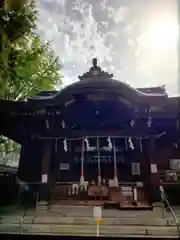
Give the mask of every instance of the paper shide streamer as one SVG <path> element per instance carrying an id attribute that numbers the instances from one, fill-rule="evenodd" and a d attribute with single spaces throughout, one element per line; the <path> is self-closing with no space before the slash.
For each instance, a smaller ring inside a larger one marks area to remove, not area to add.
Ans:
<path id="1" fill-rule="evenodd" d="M 63 143 L 64 145 L 64 151 L 67 152 L 68 150 L 67 139 L 64 139 Z"/>
<path id="2" fill-rule="evenodd" d="M 112 149 L 113 148 L 112 144 L 111 139 L 109 136 L 107 139 L 109 149 Z"/>
<path id="3" fill-rule="evenodd" d="M 134 145 L 131 138 L 128 139 L 129 145 L 129 146 L 133 151 L 134 149 Z"/>

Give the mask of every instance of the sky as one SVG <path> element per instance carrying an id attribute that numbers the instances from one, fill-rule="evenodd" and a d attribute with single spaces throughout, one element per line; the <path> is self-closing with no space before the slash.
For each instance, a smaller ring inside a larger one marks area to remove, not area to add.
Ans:
<path id="1" fill-rule="evenodd" d="M 78 76 L 89 70 L 93 57 L 98 57 L 98 62 L 102 69 L 114 74 L 114 78 L 118 80 L 129 84 L 134 87 L 144 87 L 166 85 L 167 92 L 171 95 L 179 95 L 180 91 L 178 76 L 178 33 L 177 10 L 177 0 L 37 0 L 37 7 L 39 12 L 38 21 L 38 32 L 45 41 L 50 41 L 55 52 L 59 56 L 62 63 L 63 84 L 68 85 L 78 80 Z"/>

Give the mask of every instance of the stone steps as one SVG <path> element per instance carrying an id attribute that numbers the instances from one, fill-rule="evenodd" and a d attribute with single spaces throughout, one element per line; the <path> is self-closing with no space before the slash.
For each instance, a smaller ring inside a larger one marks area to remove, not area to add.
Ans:
<path id="1" fill-rule="evenodd" d="M 66 216 L 70 215 L 71 216 L 77 216 L 93 217 L 93 207 L 91 206 L 64 206 L 54 205 L 50 208 L 49 212 L 57 213 L 66 215 Z M 102 216 L 105 217 L 121 217 L 125 216 L 129 217 L 133 216 L 136 217 L 145 216 L 151 217 L 149 216 L 154 216 L 153 212 L 149 210 L 126 210 L 108 209 L 102 209 Z M 42 214 L 44 212 L 48 212 L 45 210 L 41 210 Z"/>
<path id="2" fill-rule="evenodd" d="M 64 225 L 58 224 L 23 224 L 21 228 L 19 224 L 1 224 L 0 226 L 0 230 L 2 233 L 6 232 L 10 232 L 10 229 L 12 233 L 16 231 L 23 234 L 23 233 L 34 234 L 56 235 L 77 236 L 96 236 L 96 225 L 84 225 L 72 224 L 74 225 L 68 224 Z M 104 236 L 109 237 L 107 236 L 115 237 L 132 236 L 134 237 L 138 236 L 142 236 L 142 237 L 146 236 L 157 237 L 155 236 L 163 237 L 167 238 L 168 236 L 170 238 L 179 236 L 178 235 L 177 228 L 175 227 L 166 227 L 158 226 L 160 227 L 132 226 L 101 226 L 100 224 L 100 236 Z"/>
<path id="3" fill-rule="evenodd" d="M 66 225 L 70 224 L 75 225 L 73 224 L 86 225 L 94 225 L 96 220 L 92 217 L 70 216 L 62 216 L 57 214 L 47 213 L 46 214 L 28 215 L 24 217 L 23 222 L 23 223 L 28 224 L 34 223 L 37 224 L 57 224 Z M 101 225 L 104 226 L 108 226 L 112 225 L 117 226 L 123 226 L 127 225 L 132 226 L 176 226 L 176 223 L 174 219 L 167 219 L 147 217 L 146 218 L 126 217 L 115 218 L 109 217 L 103 217 L 101 221 Z M 22 216 L 18 215 L 19 216 L 1 216 L 0 224 L 4 223 L 11 224 L 17 224 L 21 222 Z"/>
<path id="4" fill-rule="evenodd" d="M 29 234 L 62 235 L 85 236 L 96 236 L 96 227 L 95 220 L 93 217 L 93 207 L 81 207 L 59 206 L 50 209 L 49 211 L 42 210 L 40 211 L 29 210 L 24 218 L 24 219 L 22 224 L 20 228 L 20 221 L 22 217 L 22 212 L 12 215 L 1 216 L 0 221 L 0 232 L 16 233 Z M 158 217 L 154 212 L 150 211 L 132 211 L 104 210 L 103 208 L 102 213 L 103 217 L 100 224 L 100 232 L 101 236 L 121 237 L 126 236 L 134 237 L 138 236 L 145 237 L 150 237 L 177 238 L 178 230 L 175 221 L 171 218 L 162 218 Z"/>
<path id="5" fill-rule="evenodd" d="M 101 222 L 102 225 L 113 225 L 117 226 L 128 225 L 134 226 L 132 225 L 139 226 L 143 225 L 146 226 L 176 226 L 176 224 L 174 220 L 158 219 L 154 219 L 148 218 L 144 219 L 130 218 L 103 218 Z M 76 224 L 89 225 L 93 225 L 95 224 L 95 220 L 94 218 L 80 217 L 52 217 L 48 216 L 44 217 L 40 216 L 38 216 L 34 219 L 34 223 L 39 223 L 39 224 L 43 223 L 50 224 Z"/>

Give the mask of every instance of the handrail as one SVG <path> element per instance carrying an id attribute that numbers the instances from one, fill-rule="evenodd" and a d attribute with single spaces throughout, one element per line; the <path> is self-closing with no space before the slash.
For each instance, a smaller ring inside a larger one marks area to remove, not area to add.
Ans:
<path id="1" fill-rule="evenodd" d="M 172 208 L 164 192 L 164 190 L 162 186 L 160 188 L 160 192 L 163 199 L 166 203 L 175 221 L 178 233 L 178 237 L 180 237 L 180 230 L 179 221 L 175 214 L 175 213 Z"/>
<path id="2" fill-rule="evenodd" d="M 24 219 L 26 215 L 28 212 L 29 208 L 27 207 L 24 212 L 20 219 L 20 231 L 22 230 L 23 222 L 24 224 Z"/>
<path id="3" fill-rule="evenodd" d="M 26 216 L 29 210 L 29 205 L 26 206 L 26 203 L 25 206 L 24 212 L 21 217 L 20 220 L 20 230 L 21 232 L 22 228 L 24 222 L 24 219 Z M 34 223 L 34 219 L 36 216 L 36 209 L 37 211 L 36 207 L 38 200 L 38 192 L 36 196 L 35 211 L 34 218 L 32 218 L 32 223 Z"/>
<path id="4" fill-rule="evenodd" d="M 36 192 L 36 198 L 35 207 L 35 211 L 34 215 L 32 219 L 32 224 L 34 224 L 36 216 L 37 216 L 37 207 L 39 195 L 39 192 Z"/>

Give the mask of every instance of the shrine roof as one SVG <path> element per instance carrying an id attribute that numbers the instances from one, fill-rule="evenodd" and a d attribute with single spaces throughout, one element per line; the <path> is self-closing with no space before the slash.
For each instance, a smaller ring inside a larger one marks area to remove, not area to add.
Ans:
<path id="1" fill-rule="evenodd" d="M 165 85 L 161 85 L 163 86 L 150 87 L 142 88 L 137 88 L 137 90 L 143 93 L 154 95 L 152 94 L 158 94 L 167 95 L 165 87 Z"/>
<path id="2" fill-rule="evenodd" d="M 111 91 L 126 95 L 129 93 L 133 94 L 135 98 L 142 97 L 146 98 L 153 97 L 153 98 L 158 97 L 167 97 L 167 94 L 165 90 L 165 86 L 154 87 L 148 88 L 134 88 L 127 84 L 123 82 L 113 79 L 113 74 L 109 74 L 109 73 L 102 70 L 97 64 L 97 60 L 98 59 L 94 58 L 92 67 L 90 67 L 89 71 L 80 76 L 78 76 L 80 81 L 78 81 L 66 87 L 59 91 L 42 91 L 35 96 L 28 100 L 48 100 L 58 98 L 58 96 L 66 94 L 78 94 L 79 92 L 84 93 L 91 91 Z"/>
<path id="3" fill-rule="evenodd" d="M 148 96 L 155 97 L 162 97 L 167 96 L 167 94 L 164 86 L 153 87 L 149 88 L 132 88 L 131 86 L 117 80 L 111 79 L 111 82 L 106 82 L 106 79 L 101 79 L 101 82 L 98 83 L 98 78 L 96 82 L 91 82 L 95 79 L 90 79 L 90 81 L 82 82 L 76 82 L 59 91 L 41 91 L 36 95 L 33 97 L 29 98 L 29 100 L 48 100 L 56 98 L 56 97 L 62 93 L 62 91 L 69 89 L 69 90 L 73 88 L 76 90 L 77 90 L 82 87 L 86 91 L 85 87 L 87 86 L 85 85 L 94 85 L 91 87 L 95 87 L 98 86 L 102 84 L 106 84 L 110 83 L 111 85 L 115 84 L 120 85 L 117 87 L 123 87 L 128 88 L 138 95 L 145 97 L 150 97 Z"/>
<path id="4" fill-rule="evenodd" d="M 180 98 L 169 98 L 165 90 L 165 86 L 154 87 L 148 88 L 138 88 L 136 89 L 127 84 L 117 80 L 113 80 L 113 74 L 103 71 L 97 64 L 97 59 L 93 59 L 93 66 L 89 70 L 89 71 L 80 76 L 78 81 L 66 87 L 59 91 L 41 91 L 35 96 L 23 101 L 10 101 L 0 100 L 0 112 L 5 112 L 9 109 L 12 111 L 20 110 L 25 111 L 29 109 L 47 107 L 55 105 L 66 102 L 71 98 L 79 94 L 97 93 L 110 93 L 117 94 L 123 97 L 133 104 L 142 105 L 151 105 L 160 106 L 169 105 L 173 106 L 178 107 L 179 105 Z"/>

